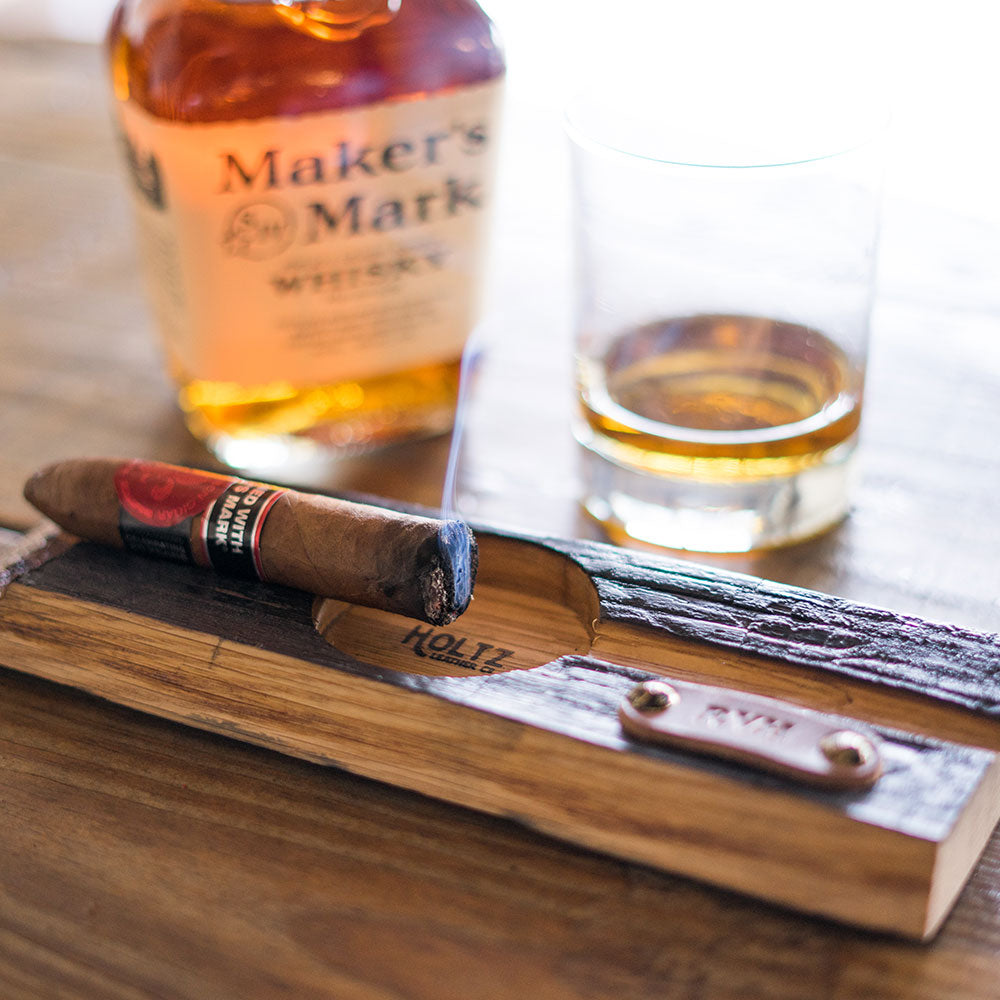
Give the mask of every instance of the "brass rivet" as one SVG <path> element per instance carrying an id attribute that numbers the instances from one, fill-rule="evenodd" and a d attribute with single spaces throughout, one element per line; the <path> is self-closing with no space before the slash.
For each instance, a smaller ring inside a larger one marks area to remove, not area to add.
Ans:
<path id="1" fill-rule="evenodd" d="M 659 681 L 644 681 L 635 687 L 628 695 L 628 701 L 635 710 L 645 714 L 656 714 L 667 710 L 679 702 L 680 697 L 676 689 L 667 683 Z"/>
<path id="2" fill-rule="evenodd" d="M 877 751 L 871 740 L 860 733 L 848 730 L 842 730 L 826 735 L 820 742 L 819 746 L 825 757 L 832 763 L 838 766 L 853 768 L 859 768 L 871 762 L 876 755 Z"/>

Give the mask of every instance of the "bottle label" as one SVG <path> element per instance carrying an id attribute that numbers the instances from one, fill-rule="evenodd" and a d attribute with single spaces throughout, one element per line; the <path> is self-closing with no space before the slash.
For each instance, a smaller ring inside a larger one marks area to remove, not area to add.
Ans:
<path id="1" fill-rule="evenodd" d="M 126 158 L 134 183 L 141 249 L 153 304 L 171 362 L 183 378 L 260 385 L 281 381 L 301 386 L 377 376 L 412 366 L 457 358 L 477 318 L 494 169 L 500 82 L 496 80 L 424 100 L 393 101 L 354 109 L 289 118 L 201 124 L 166 122 L 128 102 L 118 105 Z"/>
<path id="2" fill-rule="evenodd" d="M 119 529 L 125 548 L 142 555 L 209 566 L 221 573 L 265 580 L 260 554 L 260 537 L 266 515 L 285 490 L 243 480 L 152 462 L 134 460 L 122 464 L 115 474 L 114 483 L 119 502 Z M 200 529 L 194 529 L 196 519 L 200 519 Z"/>

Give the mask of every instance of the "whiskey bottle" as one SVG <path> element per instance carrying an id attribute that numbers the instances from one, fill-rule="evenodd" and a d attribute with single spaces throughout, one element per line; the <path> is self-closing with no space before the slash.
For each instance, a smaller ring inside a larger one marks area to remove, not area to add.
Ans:
<path id="1" fill-rule="evenodd" d="M 461 352 L 480 308 L 504 64 L 490 21 L 472 0 L 122 0 L 109 24 L 108 49 L 117 120 L 134 196 L 140 255 L 168 366 L 189 428 L 223 461 L 234 466 L 272 465 L 324 453 L 348 453 L 449 429 L 453 418 Z"/>

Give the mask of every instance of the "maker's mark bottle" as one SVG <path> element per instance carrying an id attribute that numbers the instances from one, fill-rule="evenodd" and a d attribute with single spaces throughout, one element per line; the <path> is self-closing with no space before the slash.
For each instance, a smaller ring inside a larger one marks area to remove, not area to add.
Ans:
<path id="1" fill-rule="evenodd" d="M 120 0 L 108 37 L 115 105 L 135 196 L 141 255 L 170 370 L 190 429 L 230 465 L 269 464 L 306 446 L 353 451 L 447 429 L 452 421 L 461 351 L 477 317 L 497 139 L 499 94 L 505 65 L 489 21 L 474 0 Z"/>

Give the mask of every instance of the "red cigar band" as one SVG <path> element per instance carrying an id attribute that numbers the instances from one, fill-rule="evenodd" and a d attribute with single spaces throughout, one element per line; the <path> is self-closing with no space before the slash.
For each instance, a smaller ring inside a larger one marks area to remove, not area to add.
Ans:
<path id="1" fill-rule="evenodd" d="M 266 515 L 284 490 L 245 481 L 240 479 L 195 471 L 158 463 L 135 460 L 123 464 L 116 472 L 114 482 L 120 506 L 119 529 L 125 547 L 134 552 L 184 563 L 207 563 L 220 572 L 264 580 L 260 551 L 260 537 Z M 201 518 L 200 531 L 195 535 L 199 550 L 197 559 L 192 549 L 192 528 L 196 518 Z"/>

